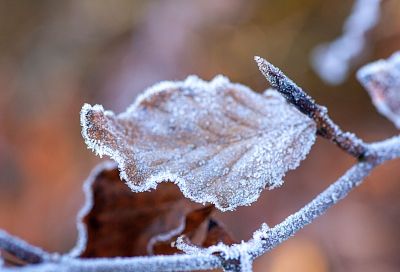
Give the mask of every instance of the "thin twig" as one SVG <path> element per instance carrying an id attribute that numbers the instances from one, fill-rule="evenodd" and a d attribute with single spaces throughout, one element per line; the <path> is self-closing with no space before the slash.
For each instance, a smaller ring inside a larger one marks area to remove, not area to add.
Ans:
<path id="1" fill-rule="evenodd" d="M 10 254 L 27 263 L 32 264 L 37 264 L 46 261 L 50 260 L 53 256 L 53 255 L 35 246 L 31 245 L 25 241 L 17 237 L 13 236 L 2 230 L 0 230 L 0 249 Z"/>
<path id="2" fill-rule="evenodd" d="M 261 251 L 251 253 L 254 258 L 259 256 L 272 249 L 291 237 L 297 232 L 323 214 L 331 207 L 335 205 L 338 201 L 346 197 L 350 191 L 361 183 L 364 178 L 368 176 L 371 171 L 374 167 L 374 163 L 368 162 L 359 162 L 348 170 L 343 176 L 336 181 L 309 203 L 297 212 L 289 216 L 282 222 L 273 228 L 269 229 L 265 235 L 264 243 Z"/>
<path id="3" fill-rule="evenodd" d="M 33 265 L 24 267 L 12 268 L 2 268 L 1 272 L 34 272 L 38 271 L 55 272 L 61 271 L 76 272 L 106 272 L 110 271 L 117 272 L 139 272 L 162 271 L 188 271 L 197 270 L 216 269 L 222 267 L 221 259 L 212 255 L 166 255 L 168 256 L 134 257 L 96 258 L 87 259 L 67 257 L 63 258 L 56 262 L 43 263 L 38 265 Z"/>
<path id="4" fill-rule="evenodd" d="M 332 141 L 345 151 L 358 159 L 363 159 L 367 150 L 366 145 L 364 142 L 353 134 L 348 132 L 343 132 L 332 120 L 329 116 L 326 108 L 318 104 L 305 92 L 298 86 L 280 70 L 264 59 L 256 56 L 255 59 L 261 72 L 269 82 L 273 88 L 274 88 L 284 96 L 288 102 L 294 105 L 297 109 L 311 118 L 317 123 L 317 131 L 320 136 Z"/>

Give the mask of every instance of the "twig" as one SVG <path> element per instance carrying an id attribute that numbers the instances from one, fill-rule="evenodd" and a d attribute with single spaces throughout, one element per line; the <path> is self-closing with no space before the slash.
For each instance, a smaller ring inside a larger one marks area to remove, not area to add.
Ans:
<path id="1" fill-rule="evenodd" d="M 374 167 L 374 163 L 368 162 L 360 162 L 349 169 L 344 175 L 331 185 L 308 204 L 297 212 L 287 217 L 284 221 L 267 231 L 262 250 L 255 252 L 250 252 L 254 258 L 261 255 L 277 246 L 294 235 L 298 231 L 312 222 L 340 200 L 346 197 L 353 188 L 359 185 L 366 176 L 368 176 L 371 171 Z"/>
<path id="2" fill-rule="evenodd" d="M 56 262 L 45 263 L 23 267 L 13 268 L 2 268 L 1 272 L 34 272 L 38 271 L 55 272 L 61 271 L 76 272 L 107 272 L 111 271 L 116 272 L 139 272 L 162 271 L 184 271 L 212 269 L 222 268 L 221 259 L 216 256 L 210 255 L 169 255 L 167 256 L 137 257 L 126 257 L 82 259 L 68 257 L 62 258 Z"/>
<path id="3" fill-rule="evenodd" d="M 3 250 L 23 261 L 30 264 L 36 264 L 45 262 L 55 257 L 51 254 L 46 252 L 39 248 L 29 244 L 25 241 L 17 237 L 13 236 L 2 230 L 0 230 L 0 250 Z"/>
<path id="4" fill-rule="evenodd" d="M 319 135 L 327 139 L 332 141 L 345 151 L 358 159 L 363 159 L 367 150 L 366 145 L 361 139 L 357 138 L 354 134 L 347 132 L 343 132 L 330 118 L 325 107 L 319 105 L 305 92 L 290 79 L 280 70 L 264 59 L 256 56 L 255 59 L 261 72 L 269 82 L 273 88 L 274 88 L 284 96 L 288 102 L 294 105 L 297 109 L 311 118 L 316 122 Z"/>

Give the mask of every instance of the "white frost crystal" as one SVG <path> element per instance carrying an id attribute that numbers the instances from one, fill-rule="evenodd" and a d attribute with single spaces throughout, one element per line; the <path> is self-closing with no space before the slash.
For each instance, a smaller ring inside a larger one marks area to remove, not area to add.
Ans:
<path id="1" fill-rule="evenodd" d="M 400 51 L 399 51 L 386 60 L 379 60 L 364 66 L 357 73 L 357 77 L 360 82 L 368 92 L 375 106 L 379 112 L 390 120 L 400 129 Z"/>
<path id="2" fill-rule="evenodd" d="M 208 83 L 195 76 L 190 76 L 183 82 L 161 82 L 148 89 L 123 113 L 116 115 L 110 111 L 105 111 L 102 106 L 84 104 L 81 113 L 82 134 L 88 147 L 94 150 L 99 156 L 106 155 L 117 161 L 123 179 L 133 191 L 139 192 L 155 188 L 159 182 L 169 181 L 177 184 L 185 196 L 199 203 L 211 202 L 221 210 L 232 210 L 239 206 L 248 205 L 257 200 L 264 187 L 273 188 L 281 185 L 283 176 L 288 170 L 296 168 L 308 153 L 315 140 L 316 127 L 314 122 L 289 104 L 275 90 L 268 90 L 261 96 L 243 85 L 231 83 L 226 77 L 218 76 Z"/>

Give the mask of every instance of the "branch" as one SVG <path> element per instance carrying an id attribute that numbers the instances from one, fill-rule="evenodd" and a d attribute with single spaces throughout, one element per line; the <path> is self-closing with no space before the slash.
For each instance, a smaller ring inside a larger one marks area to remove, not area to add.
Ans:
<path id="1" fill-rule="evenodd" d="M 374 167 L 374 163 L 368 162 L 360 162 L 352 167 L 340 178 L 309 203 L 297 212 L 289 216 L 282 222 L 266 232 L 261 249 L 250 253 L 254 258 L 259 256 L 272 249 L 294 235 L 298 231 L 312 222 L 321 215 L 325 213 L 328 209 L 347 196 L 350 191 L 361 183 L 364 178 L 368 176 L 371 171 Z"/>
<path id="2" fill-rule="evenodd" d="M 56 262 L 51 262 L 28 266 L 15 268 L 1 268 L 3 272 L 34 272 L 38 271 L 55 272 L 61 271 L 76 272 L 106 272 L 110 271 L 117 272 L 139 272 L 162 271 L 186 271 L 212 269 L 220 268 L 223 266 L 220 258 L 212 255 L 169 255 L 167 256 L 137 257 L 93 258 L 94 259 L 81 259 L 69 257 L 62 258 Z"/>
<path id="3" fill-rule="evenodd" d="M 367 148 L 364 142 L 351 133 L 342 131 L 339 126 L 334 123 L 329 116 L 325 107 L 319 105 L 305 92 L 290 79 L 281 71 L 263 58 L 255 56 L 255 59 L 261 72 L 269 82 L 271 86 L 283 95 L 289 103 L 293 104 L 299 111 L 313 119 L 317 125 L 317 133 L 321 136 L 331 141 L 332 141 L 342 149 L 351 155 L 359 159 L 364 158 Z"/>
<path id="4" fill-rule="evenodd" d="M 0 250 L 4 251 L 10 254 L 27 263 L 32 264 L 36 264 L 44 262 L 55 258 L 55 255 L 49 254 L 51 253 L 46 252 L 39 248 L 29 244 L 25 241 L 17 237 L 13 236 L 2 230 L 0 230 Z"/>

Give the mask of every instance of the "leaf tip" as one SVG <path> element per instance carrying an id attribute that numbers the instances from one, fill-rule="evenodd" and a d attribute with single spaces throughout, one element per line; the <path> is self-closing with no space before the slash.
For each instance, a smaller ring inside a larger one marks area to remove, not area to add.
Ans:
<path id="1" fill-rule="evenodd" d="M 82 130 L 81 133 L 83 137 L 88 148 L 94 151 L 101 157 L 104 153 L 103 149 L 101 148 L 101 144 L 99 138 L 102 136 L 105 124 L 105 117 L 107 114 L 102 105 L 97 104 L 92 106 L 86 102 L 82 107 L 80 114 L 80 122 Z"/>

